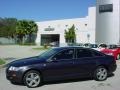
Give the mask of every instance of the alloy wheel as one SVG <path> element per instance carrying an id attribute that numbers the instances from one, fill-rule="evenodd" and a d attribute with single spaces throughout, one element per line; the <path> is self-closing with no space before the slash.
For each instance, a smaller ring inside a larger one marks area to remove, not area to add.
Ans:
<path id="1" fill-rule="evenodd" d="M 102 81 L 107 79 L 107 74 L 108 76 L 107 69 L 103 67 L 98 67 L 95 72 L 95 79 L 99 81 Z"/>
<path id="2" fill-rule="evenodd" d="M 36 71 L 32 71 L 28 72 L 25 76 L 24 81 L 25 85 L 29 86 L 27 87 L 33 88 L 39 86 L 41 82 L 41 79 L 40 74 Z"/>

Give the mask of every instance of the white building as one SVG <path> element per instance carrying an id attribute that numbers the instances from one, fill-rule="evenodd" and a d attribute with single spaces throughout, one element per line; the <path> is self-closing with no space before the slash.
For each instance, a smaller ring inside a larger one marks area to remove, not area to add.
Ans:
<path id="1" fill-rule="evenodd" d="M 94 7 L 90 7 L 88 10 L 88 16 L 87 16 L 83 18 L 67 19 L 61 20 L 45 21 L 41 22 L 37 22 L 38 26 L 38 30 L 36 42 L 39 45 L 44 45 L 45 43 L 58 42 L 61 44 L 59 45 L 67 43 L 65 42 L 65 38 L 64 36 L 65 30 L 66 30 L 71 27 L 73 26 L 71 25 L 75 25 L 76 31 L 75 30 L 76 34 L 76 42 L 79 43 L 95 43 L 95 23 L 96 19 L 95 21 L 96 17 L 95 19 L 96 13 L 96 8 Z"/>
<path id="2" fill-rule="evenodd" d="M 65 29 L 67 29 L 71 27 L 74 24 L 76 28 L 76 39 L 77 43 L 94 43 L 101 44 L 99 43 L 114 44 L 120 44 L 120 0 L 96 0 L 96 7 L 90 7 L 88 10 L 88 16 L 87 16 L 83 18 L 69 19 L 61 20 L 47 21 L 41 22 L 37 22 L 39 29 L 37 36 L 36 43 L 40 45 L 45 43 L 49 43 L 57 41 L 61 44 L 64 43 L 62 44 L 66 43 L 65 40 L 64 35 Z"/>
<path id="3" fill-rule="evenodd" d="M 113 44 L 120 44 L 120 0 L 96 0 L 96 43 L 100 43 Z"/>

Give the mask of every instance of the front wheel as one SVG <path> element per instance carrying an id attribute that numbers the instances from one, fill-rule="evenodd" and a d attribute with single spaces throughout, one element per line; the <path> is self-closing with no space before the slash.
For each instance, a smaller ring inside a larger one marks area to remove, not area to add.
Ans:
<path id="1" fill-rule="evenodd" d="M 94 73 L 94 79 L 98 81 L 103 81 L 107 79 L 108 73 L 106 68 L 102 66 L 101 66 L 97 67 L 97 68 Z"/>
<path id="2" fill-rule="evenodd" d="M 32 88 L 38 87 L 41 83 L 41 76 L 39 72 L 34 70 L 30 70 L 32 71 L 29 71 L 25 74 L 24 79 L 24 83 L 27 87 Z"/>

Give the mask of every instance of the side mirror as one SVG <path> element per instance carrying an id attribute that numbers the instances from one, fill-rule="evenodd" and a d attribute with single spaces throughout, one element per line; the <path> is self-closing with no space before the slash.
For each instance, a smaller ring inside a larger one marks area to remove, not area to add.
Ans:
<path id="1" fill-rule="evenodd" d="M 47 61 L 49 62 L 57 62 L 59 61 L 55 58 L 52 58 Z"/>
<path id="2" fill-rule="evenodd" d="M 56 61 L 58 59 L 54 57 L 54 58 L 51 59 L 54 61 Z"/>

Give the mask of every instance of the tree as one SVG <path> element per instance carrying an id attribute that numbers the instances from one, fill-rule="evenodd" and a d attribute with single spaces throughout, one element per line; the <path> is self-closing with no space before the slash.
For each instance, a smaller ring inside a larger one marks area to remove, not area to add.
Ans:
<path id="1" fill-rule="evenodd" d="M 14 38 L 15 36 L 16 29 L 17 19 L 15 18 L 0 18 L 0 37 Z"/>
<path id="2" fill-rule="evenodd" d="M 67 43 L 75 43 L 76 41 L 75 26 L 73 25 L 72 27 L 67 30 L 65 30 L 65 38 Z"/>
<path id="3" fill-rule="evenodd" d="M 27 35 L 30 37 L 27 38 L 29 43 L 33 42 L 32 41 L 32 36 L 34 35 L 35 37 L 38 30 L 38 27 L 36 23 L 34 21 L 30 20 L 18 20 L 15 18 L 0 18 L 0 37 L 3 37 L 11 39 L 11 38 L 16 40 L 17 38 L 19 43 L 24 43 L 25 40 L 24 39 Z"/>
<path id="4" fill-rule="evenodd" d="M 27 30 L 26 29 L 27 25 L 27 21 L 25 20 L 19 20 L 17 23 L 16 29 L 16 33 L 18 38 L 18 42 L 20 43 L 24 43 L 23 37 L 24 39 L 24 37 L 27 33 L 26 34 Z"/>
<path id="5" fill-rule="evenodd" d="M 19 38 L 21 43 L 24 43 L 24 38 L 27 34 L 29 37 L 29 43 L 31 43 L 32 37 L 32 35 L 37 33 L 38 28 L 37 24 L 33 21 L 23 20 L 19 20 L 17 24 L 16 31 L 16 32 L 18 36 L 18 38 Z"/>
<path id="6" fill-rule="evenodd" d="M 32 35 L 36 35 L 37 31 L 38 31 L 38 27 L 36 23 L 33 21 L 29 21 L 28 24 L 29 24 L 28 27 L 28 32 L 27 32 L 29 36 L 29 41 L 31 44 L 32 40 Z"/>

